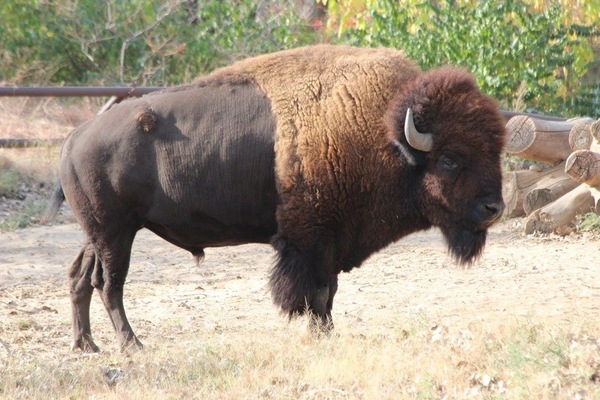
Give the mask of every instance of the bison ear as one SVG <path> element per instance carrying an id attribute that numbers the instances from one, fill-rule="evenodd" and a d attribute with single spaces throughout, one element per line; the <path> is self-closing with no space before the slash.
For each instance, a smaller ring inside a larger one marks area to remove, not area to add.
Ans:
<path id="1" fill-rule="evenodd" d="M 410 146 L 417 150 L 425 152 L 430 152 L 433 147 L 433 135 L 430 133 L 422 133 L 417 130 L 414 123 L 412 109 L 408 107 L 405 122 L 404 131 L 407 142 Z"/>

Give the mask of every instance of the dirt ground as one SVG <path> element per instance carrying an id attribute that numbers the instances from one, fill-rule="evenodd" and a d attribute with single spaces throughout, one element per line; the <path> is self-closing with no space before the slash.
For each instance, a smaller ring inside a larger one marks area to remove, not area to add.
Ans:
<path id="1" fill-rule="evenodd" d="M 600 316 L 600 269 L 594 261 L 600 249 L 600 239 L 590 234 L 575 234 L 564 237 L 524 237 L 518 220 L 509 220 L 492 227 L 483 257 L 469 269 L 456 266 L 447 254 L 441 234 L 435 230 L 412 235 L 374 255 L 360 268 L 340 276 L 340 288 L 335 300 L 334 313 L 337 328 L 359 333 L 386 332 L 399 328 L 399 321 L 415 318 L 425 318 L 445 326 L 467 327 L 471 324 L 498 325 L 519 319 L 572 329 Z M 191 331 L 200 333 L 209 330 L 240 332 L 251 327 L 259 331 L 306 329 L 304 320 L 290 324 L 272 304 L 267 287 L 267 280 L 274 253 L 268 245 L 248 245 L 207 250 L 203 264 L 197 268 L 190 254 L 171 245 L 147 231 L 140 231 L 135 242 L 125 296 L 126 309 L 134 329 L 144 343 L 159 343 L 163 340 L 177 340 L 178 332 Z M 17 347 L 24 352 L 59 351 L 63 354 L 69 350 L 71 341 L 70 305 L 65 271 L 82 243 L 83 237 L 77 224 L 37 227 L 0 234 L 0 346 Z M 100 348 L 116 350 L 114 334 L 98 296 L 94 295 L 92 306 L 92 332 Z"/>

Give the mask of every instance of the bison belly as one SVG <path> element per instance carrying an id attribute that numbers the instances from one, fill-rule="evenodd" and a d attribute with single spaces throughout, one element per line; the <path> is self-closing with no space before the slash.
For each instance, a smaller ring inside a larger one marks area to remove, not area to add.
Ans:
<path id="1" fill-rule="evenodd" d="M 68 201 L 70 192 L 79 191 L 91 200 L 94 217 L 102 222 L 103 210 L 110 210 L 113 220 L 118 213 L 133 214 L 140 224 L 179 246 L 191 249 L 254 242 L 267 242 L 276 231 L 275 211 L 277 202 L 274 172 L 274 147 L 275 123 L 268 98 L 251 84 L 238 84 L 203 87 L 191 86 L 181 90 L 165 92 L 126 102 L 98 117 L 75 134 L 68 145 L 67 175 L 77 176 L 79 185 L 69 185 L 75 179 L 62 179 Z"/>

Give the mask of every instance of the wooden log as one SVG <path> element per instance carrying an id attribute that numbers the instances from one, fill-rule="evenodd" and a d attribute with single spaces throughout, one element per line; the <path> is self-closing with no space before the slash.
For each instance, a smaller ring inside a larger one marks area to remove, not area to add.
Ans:
<path id="1" fill-rule="evenodd" d="M 594 200 L 594 209 L 595 213 L 600 215 L 600 190 L 597 188 L 593 187 L 589 187 L 590 194 L 591 194 Z"/>
<path id="2" fill-rule="evenodd" d="M 555 175 L 553 174 L 541 179 L 536 186 L 538 188 L 533 189 L 526 194 L 523 203 L 524 214 L 528 216 L 533 212 L 556 200 L 570 191 L 580 184 L 569 177 L 566 173 L 563 172 Z"/>
<path id="3" fill-rule="evenodd" d="M 581 183 L 585 183 L 591 186 L 600 186 L 600 153 L 589 150 L 579 150 L 572 153 L 567 159 L 565 165 L 565 171 L 574 181 Z"/>
<path id="4" fill-rule="evenodd" d="M 551 121 L 538 119 L 528 116 L 515 116 L 509 120 L 506 126 L 508 133 L 508 138 L 506 152 L 524 158 L 554 164 L 556 164 L 566 159 L 572 151 L 569 142 L 569 134 L 574 125 L 580 122 L 592 120 L 588 118 L 576 118 L 566 121 Z"/>
<path id="5" fill-rule="evenodd" d="M 503 176 L 503 197 L 505 205 L 506 205 L 503 216 L 510 218 L 520 217 L 525 215 L 523 207 L 524 194 L 519 189 L 523 184 L 519 182 L 523 180 L 528 181 L 537 181 L 537 175 L 532 171 L 515 171 L 506 173 Z M 532 177 L 536 175 L 536 179 Z"/>
<path id="6" fill-rule="evenodd" d="M 524 170 L 505 173 L 503 179 L 503 196 L 506 207 L 504 215 L 509 218 L 525 216 L 526 214 L 524 206 L 524 201 L 528 193 L 536 189 L 545 187 L 541 185 L 552 185 L 554 181 L 567 181 L 563 184 L 569 185 L 572 180 L 564 171 L 564 165 L 562 163 L 554 167 L 541 170 Z"/>
<path id="7" fill-rule="evenodd" d="M 592 125 L 586 121 L 581 121 L 583 122 L 579 122 L 572 127 L 569 134 L 569 144 L 570 148 L 574 151 L 581 150 L 589 150 L 593 140 L 590 127 Z"/>
<path id="8" fill-rule="evenodd" d="M 525 229 L 525 234 L 531 234 L 535 232 L 546 233 L 568 233 L 570 228 L 574 223 L 576 216 L 593 210 L 594 206 L 594 200 L 587 185 L 582 184 L 555 201 L 533 212 L 528 218 L 526 222 Z"/>
<path id="9" fill-rule="evenodd" d="M 592 137 L 597 141 L 595 142 L 600 142 L 600 119 L 591 124 L 590 126 L 590 130 Z"/>

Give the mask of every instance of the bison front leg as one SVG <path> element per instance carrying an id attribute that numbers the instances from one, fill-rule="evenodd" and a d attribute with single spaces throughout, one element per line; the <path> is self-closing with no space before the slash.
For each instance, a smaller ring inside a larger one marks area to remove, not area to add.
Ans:
<path id="1" fill-rule="evenodd" d="M 322 240 L 313 252 L 301 251 L 296 244 L 286 239 L 279 237 L 273 241 L 274 247 L 278 250 L 279 258 L 273 268 L 269 282 L 274 303 L 278 305 L 291 317 L 308 313 L 310 317 L 309 324 L 311 330 L 317 330 L 323 332 L 329 332 L 333 327 L 333 322 L 331 314 L 334 296 L 337 290 L 337 274 L 328 273 L 334 269 L 331 265 L 331 253 Z"/>
<path id="2" fill-rule="evenodd" d="M 315 332 L 328 333 L 332 331 L 334 327 L 333 319 L 332 316 L 333 300 L 338 288 L 338 274 L 330 275 L 328 284 L 320 288 L 313 294 L 312 299 L 309 305 L 310 306 L 309 329 Z"/>
<path id="3" fill-rule="evenodd" d="M 80 349 L 85 352 L 99 352 L 99 349 L 92 339 L 89 313 L 91 298 L 93 292 L 92 277 L 96 261 L 95 251 L 92 244 L 86 243 L 70 266 L 68 274 L 70 289 L 74 341 L 72 346 L 73 350 Z"/>

